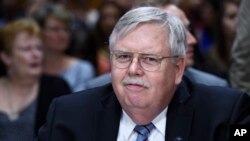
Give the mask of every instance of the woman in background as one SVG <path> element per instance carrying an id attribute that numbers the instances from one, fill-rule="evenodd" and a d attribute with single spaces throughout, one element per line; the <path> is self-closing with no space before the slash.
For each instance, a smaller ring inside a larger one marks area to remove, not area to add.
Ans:
<path id="1" fill-rule="evenodd" d="M 43 32 L 42 35 L 44 46 L 45 51 L 43 72 L 46 74 L 55 75 L 59 76 L 66 80 L 71 88 L 73 92 L 79 91 L 85 89 L 85 85 L 86 81 L 90 80 L 95 76 L 95 72 L 93 67 L 91 63 L 87 61 L 72 57 L 65 54 L 66 50 L 69 49 L 69 45 L 71 37 L 71 31 L 70 33 L 71 25 L 71 15 L 62 5 L 56 4 L 48 4 L 41 7 L 34 12 L 34 17 L 40 26 Z"/>
<path id="2" fill-rule="evenodd" d="M 51 100 L 55 97 L 70 93 L 70 89 L 65 81 L 59 78 L 55 77 L 42 75 L 43 45 L 41 39 L 41 33 L 38 25 L 32 19 L 19 19 L 19 20 L 8 23 L 1 29 L 0 36 L 0 55 L 2 64 L 5 68 L 4 74 L 0 78 L 0 140 L 13 141 L 30 141 L 39 127 L 44 123 L 47 111 Z"/>
<path id="3" fill-rule="evenodd" d="M 208 64 L 206 65 L 210 66 L 211 73 L 213 73 L 228 80 L 228 75 L 231 63 L 231 47 L 232 49 L 234 39 L 236 35 L 236 19 L 238 14 L 239 8 L 239 0 L 223 0 L 222 3 L 222 11 L 220 21 L 220 25 L 218 25 L 220 28 L 219 33 L 220 39 L 214 48 L 211 48 L 210 53 L 210 55 L 208 59 L 210 60 Z"/>

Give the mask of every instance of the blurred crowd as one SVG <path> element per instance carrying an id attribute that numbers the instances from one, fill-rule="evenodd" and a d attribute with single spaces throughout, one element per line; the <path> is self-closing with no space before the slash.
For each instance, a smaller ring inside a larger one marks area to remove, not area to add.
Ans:
<path id="1" fill-rule="evenodd" d="M 236 34 L 237 15 L 239 10 L 240 0 L 0 0 L 0 25 L 1 29 L 0 42 L 1 61 L 0 71 L 1 75 L 0 84 L 1 93 L 7 94 L 0 94 L 0 111 L 0 124 L 2 123 L 1 112 L 7 113 L 11 120 L 15 120 L 18 118 L 15 112 L 25 109 L 27 110 L 27 106 L 34 110 L 34 106 L 29 106 L 40 101 L 36 99 L 39 98 L 40 91 L 51 90 L 49 86 L 44 87 L 41 80 L 47 80 L 46 84 L 51 86 L 60 87 L 59 90 L 54 90 L 53 95 L 50 99 L 59 95 L 67 94 L 71 91 L 74 92 L 86 89 L 88 82 L 97 77 L 110 72 L 110 67 L 108 41 L 113 28 L 118 20 L 124 13 L 132 8 L 156 2 L 171 2 L 175 4 L 184 11 L 190 21 L 189 30 L 195 37 L 196 41 L 194 46 L 188 55 L 194 60 L 191 64 L 194 68 L 210 73 L 227 81 L 230 86 L 229 71 L 232 62 L 231 51 Z M 28 99 L 18 97 L 16 93 L 26 93 Z M 6 125 L 0 125 L 0 127 L 6 127 L 5 131 L 11 133 Z M 20 87 L 27 88 L 23 91 L 19 91 Z M 36 108 L 35 112 L 41 110 Z M 29 26 L 34 27 L 29 30 Z M 9 95 L 10 91 L 14 94 Z M 30 119 L 26 116 L 25 119 Z M 44 112 L 46 114 L 46 107 Z"/>
<path id="2" fill-rule="evenodd" d="M 1 9 L 0 14 L 0 27 L 7 23 L 20 18 L 29 17 L 35 19 L 42 29 L 44 52 L 43 72 L 49 74 L 58 75 L 64 78 L 69 84 L 73 91 L 84 90 L 84 83 L 95 77 L 110 71 L 108 47 L 108 42 L 109 36 L 116 22 L 126 11 L 143 3 L 148 2 L 154 2 L 154 0 L 67 0 L 2 0 L 0 5 Z M 197 39 L 197 43 L 194 49 L 194 67 L 207 72 L 211 73 L 228 80 L 228 72 L 231 62 L 230 50 L 236 33 L 236 17 L 238 12 L 240 1 L 236 0 L 171 0 L 184 11 L 191 23 L 190 29 Z M 76 86 L 81 82 L 81 86 Z M 155 0 L 160 1 L 164 2 L 164 0 Z"/>

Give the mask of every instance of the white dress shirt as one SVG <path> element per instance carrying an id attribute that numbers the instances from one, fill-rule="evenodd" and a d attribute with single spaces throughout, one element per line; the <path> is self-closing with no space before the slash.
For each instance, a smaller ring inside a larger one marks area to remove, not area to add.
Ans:
<path id="1" fill-rule="evenodd" d="M 136 125 L 132 120 L 123 109 L 122 114 L 120 121 L 120 125 L 119 128 L 117 141 L 136 141 L 137 135 L 138 135 L 134 130 L 134 129 Z M 167 120 L 166 115 L 167 111 L 167 107 L 151 122 L 154 124 L 155 128 L 150 134 L 148 138 L 148 141 L 165 141 L 165 137 L 166 121 Z"/>

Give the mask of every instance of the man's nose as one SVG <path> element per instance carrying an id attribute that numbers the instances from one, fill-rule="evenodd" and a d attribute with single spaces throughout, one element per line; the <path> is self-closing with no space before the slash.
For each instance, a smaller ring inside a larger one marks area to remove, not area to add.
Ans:
<path id="1" fill-rule="evenodd" d="M 142 75 L 143 73 L 143 69 L 140 64 L 139 58 L 133 58 L 128 68 L 129 75 Z"/>

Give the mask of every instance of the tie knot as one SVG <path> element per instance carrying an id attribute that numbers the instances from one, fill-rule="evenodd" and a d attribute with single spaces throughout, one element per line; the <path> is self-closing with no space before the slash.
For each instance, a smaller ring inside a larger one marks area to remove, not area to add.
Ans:
<path id="1" fill-rule="evenodd" d="M 150 133 L 155 127 L 152 123 L 150 123 L 146 125 L 136 125 L 136 128 L 135 126 L 134 131 L 138 133 L 139 136 L 143 136 L 144 140 L 147 139 Z"/>

